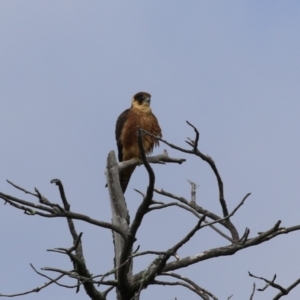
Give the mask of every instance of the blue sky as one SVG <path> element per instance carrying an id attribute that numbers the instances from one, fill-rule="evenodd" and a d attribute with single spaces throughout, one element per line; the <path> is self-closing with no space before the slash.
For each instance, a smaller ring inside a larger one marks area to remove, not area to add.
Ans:
<path id="1" fill-rule="evenodd" d="M 119 114 L 129 107 L 132 95 L 143 90 L 152 94 L 152 110 L 159 120 L 165 140 L 184 147 L 186 137 L 193 137 L 193 131 L 185 124 L 186 119 L 196 126 L 201 133 L 200 150 L 213 157 L 223 178 L 228 209 L 233 209 L 248 191 L 253 194 L 232 219 L 242 234 L 247 226 L 251 231 L 250 236 L 270 228 L 280 219 L 284 227 L 299 224 L 299 153 L 300 35 L 300 5 L 298 1 L 100 1 L 18 1 L 2 0 L 0 4 L 0 127 L 1 137 L 0 160 L 0 191 L 27 199 L 31 199 L 6 184 L 6 178 L 28 189 L 36 187 L 53 202 L 60 202 L 57 189 L 49 183 L 52 178 L 61 178 L 73 210 L 106 221 L 111 220 L 110 205 L 104 175 L 108 151 L 116 149 L 114 136 L 115 122 Z M 28 263 L 33 263 L 36 268 L 50 266 L 71 269 L 68 258 L 45 251 L 55 247 L 70 247 L 72 243 L 65 220 L 44 219 L 26 216 L 13 208 L 2 205 L 0 212 L 1 216 L 0 237 L 2 241 L 0 265 L 0 293 L 12 293 L 28 290 L 42 284 L 44 279 L 34 274 Z M 253 279 L 248 277 L 247 271 L 270 279 L 276 273 L 279 282 L 286 286 L 300 277 L 296 263 L 300 245 L 297 232 L 276 239 L 258 247 L 250 248 L 231 257 L 223 257 L 201 263 L 178 272 L 190 277 L 221 299 L 234 295 L 232 299 L 246 299 L 250 297 Z M 186 158 L 187 162 L 182 165 L 153 166 L 156 173 L 156 187 L 190 198 L 189 179 L 200 185 L 197 194 L 198 204 L 220 214 L 216 181 L 211 171 L 204 162 L 161 145 L 154 153 L 167 149 L 170 156 Z M 160 212 L 155 212 L 147 217 L 138 235 L 141 250 L 164 250 L 180 239 L 197 222 L 191 215 L 174 208 Z M 77 230 L 84 232 L 83 239 L 87 262 L 94 274 L 104 273 L 112 269 L 112 252 L 111 233 L 76 221 Z M 227 244 L 225 240 L 207 228 L 200 233 L 178 253 L 182 257 Z M 145 190 L 147 183 L 146 171 L 140 166 L 131 179 L 126 196 L 130 214 L 134 213 L 142 198 L 133 189 Z M 143 299 L 197 299 L 192 293 L 181 288 L 150 287 L 141 295 Z M 87 299 L 83 290 L 77 295 L 72 291 L 53 286 L 37 294 L 28 295 L 25 299 Z M 268 299 L 278 292 L 269 290 L 264 293 L 257 292 L 255 299 Z M 135 264 L 135 272 L 146 267 L 150 261 L 139 259 Z M 300 298 L 300 287 L 291 293 L 290 299 Z M 165 200 L 157 194 L 155 200 Z"/>

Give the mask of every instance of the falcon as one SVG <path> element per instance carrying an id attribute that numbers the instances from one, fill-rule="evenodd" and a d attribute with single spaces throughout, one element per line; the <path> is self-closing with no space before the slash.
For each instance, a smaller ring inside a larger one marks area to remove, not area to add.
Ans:
<path id="1" fill-rule="evenodd" d="M 144 92 L 139 92 L 133 96 L 130 108 L 125 110 L 117 119 L 115 133 L 118 150 L 118 158 L 120 162 L 132 159 L 133 157 L 140 161 L 141 156 L 138 144 L 137 133 L 138 127 L 139 127 L 158 137 L 162 137 L 162 132 L 157 119 L 150 108 L 151 94 Z M 131 166 L 120 172 L 120 182 L 123 194 L 125 193 L 128 184 L 131 176 L 136 166 Z M 142 138 L 143 146 L 146 154 L 150 154 L 153 150 L 154 147 L 159 145 L 159 141 L 151 136 L 144 134 Z"/>

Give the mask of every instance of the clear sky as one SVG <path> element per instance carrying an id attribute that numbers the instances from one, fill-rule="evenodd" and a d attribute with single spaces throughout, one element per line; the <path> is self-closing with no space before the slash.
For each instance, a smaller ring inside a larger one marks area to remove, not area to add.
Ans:
<path id="1" fill-rule="evenodd" d="M 1 143 L 0 152 L 0 191 L 26 199 L 32 199 L 6 184 L 6 178 L 28 189 L 36 187 L 53 202 L 60 202 L 56 187 L 50 184 L 51 179 L 58 178 L 63 181 L 72 210 L 109 222 L 111 214 L 104 173 L 108 151 L 116 149 L 114 133 L 116 119 L 123 110 L 129 107 L 132 95 L 142 90 L 151 93 L 153 111 L 159 120 L 165 139 L 186 148 L 185 138 L 195 136 L 185 122 L 189 119 L 201 132 L 200 150 L 213 157 L 223 178 L 228 206 L 231 211 L 249 191 L 252 195 L 232 219 L 241 235 L 247 226 L 253 236 L 272 227 L 280 218 L 285 226 L 300 224 L 299 178 L 300 78 L 300 1 L 71 1 L 1 0 L 0 5 L 0 122 Z M 0 208 L 1 222 L 0 293 L 13 293 L 31 289 L 46 282 L 31 270 L 29 262 L 39 269 L 46 266 L 73 269 L 68 258 L 45 250 L 57 247 L 70 247 L 72 243 L 65 220 L 29 217 L 7 205 Z M 294 233 L 227 257 L 222 257 L 204 262 L 177 272 L 190 277 L 222 300 L 233 294 L 233 299 L 249 299 L 253 282 L 246 271 L 271 279 L 277 273 L 278 282 L 287 285 L 299 278 L 299 233 Z M 200 205 L 217 213 L 221 212 L 217 197 L 217 184 L 212 172 L 204 162 L 161 145 L 154 154 L 168 148 L 169 156 L 188 159 L 184 165 L 155 165 L 156 187 L 190 198 L 189 179 L 200 185 L 197 191 L 197 200 Z M 170 209 L 148 215 L 138 235 L 138 243 L 142 250 L 165 250 L 185 235 L 197 223 L 193 216 L 176 208 Z M 76 221 L 77 230 L 82 232 L 86 259 L 92 273 L 101 274 L 112 269 L 113 251 L 110 232 Z M 210 229 L 197 233 L 190 244 L 179 250 L 179 256 L 191 255 L 218 246 L 225 246 L 229 243 Z M 141 300 L 164 299 L 198 299 L 194 294 L 182 288 L 149 287 L 142 295 Z M 131 216 L 142 199 L 133 189 L 144 191 L 147 185 L 146 170 L 140 166 L 131 179 L 126 196 Z M 74 291 L 52 286 L 36 294 L 29 295 L 24 299 L 88 299 L 83 289 L 76 295 Z M 278 291 L 268 290 L 264 293 L 257 292 L 255 300 L 270 299 Z M 136 260 L 134 268 L 136 272 L 147 266 L 150 260 Z M 290 294 L 290 299 L 300 299 L 300 286 Z M 156 194 L 155 200 L 168 200 Z"/>

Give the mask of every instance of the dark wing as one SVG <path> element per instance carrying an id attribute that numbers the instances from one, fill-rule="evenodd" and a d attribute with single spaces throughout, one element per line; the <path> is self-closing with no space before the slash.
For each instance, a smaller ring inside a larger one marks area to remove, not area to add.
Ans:
<path id="1" fill-rule="evenodd" d="M 124 126 L 128 119 L 128 114 L 130 110 L 131 109 L 126 109 L 118 118 L 116 124 L 115 136 L 116 138 L 118 150 L 118 156 L 119 162 L 123 162 L 123 145 L 121 141 L 121 137 Z M 135 168 L 135 166 L 131 167 L 129 167 L 126 169 L 120 172 L 119 176 L 120 184 L 122 189 L 123 195 L 125 192 L 131 176 Z"/>
<path id="2" fill-rule="evenodd" d="M 118 118 L 116 124 L 115 135 L 117 143 L 118 151 L 118 158 L 120 162 L 123 161 L 123 156 L 122 149 L 123 151 L 123 146 L 121 142 L 121 136 L 124 125 L 127 120 L 129 109 L 126 109 Z"/>

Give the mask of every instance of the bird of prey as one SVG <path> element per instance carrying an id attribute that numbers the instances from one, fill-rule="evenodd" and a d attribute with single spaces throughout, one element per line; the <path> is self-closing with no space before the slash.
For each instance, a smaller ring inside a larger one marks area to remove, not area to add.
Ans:
<path id="1" fill-rule="evenodd" d="M 140 160 L 141 156 L 138 144 L 137 134 L 138 126 L 156 136 L 162 137 L 162 132 L 157 120 L 150 107 L 151 95 L 145 92 L 139 92 L 133 96 L 130 108 L 125 110 L 117 119 L 115 133 L 118 150 L 118 158 L 120 162 L 132 159 L 133 158 Z M 123 194 L 125 193 L 128 184 L 131 176 L 136 166 L 131 166 L 120 172 L 120 182 Z M 159 142 L 158 140 L 148 135 L 144 134 L 142 138 L 143 145 L 146 154 L 150 154 L 153 150 L 154 146 L 158 146 Z"/>

